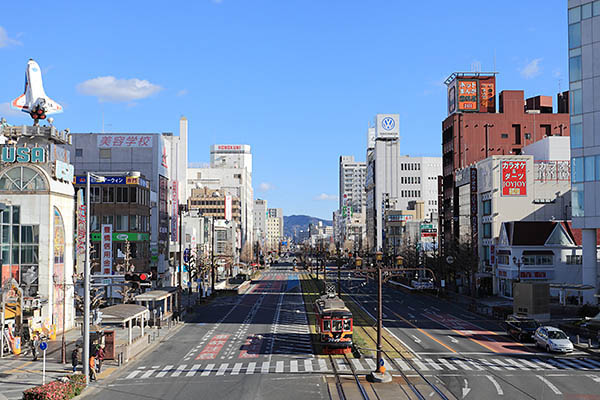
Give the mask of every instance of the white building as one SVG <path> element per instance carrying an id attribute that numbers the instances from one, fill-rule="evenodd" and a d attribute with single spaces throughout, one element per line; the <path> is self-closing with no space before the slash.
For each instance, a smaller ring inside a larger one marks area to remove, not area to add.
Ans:
<path id="1" fill-rule="evenodd" d="M 284 226 L 283 217 L 283 213 L 281 208 L 269 208 L 267 211 L 266 225 L 267 231 L 266 241 L 268 250 L 274 251 L 278 251 L 280 242 L 282 241 L 284 237 L 283 230 Z"/>
<path id="2" fill-rule="evenodd" d="M 421 201 L 424 205 L 424 219 L 431 221 L 433 214 L 437 214 L 438 208 L 438 185 L 437 180 L 438 176 L 442 174 L 442 162 L 441 157 L 419 157 L 401 156 L 399 161 L 400 165 L 400 180 L 399 197 L 393 206 L 397 210 L 405 210 L 409 209 L 409 203 Z"/>
<path id="3" fill-rule="evenodd" d="M 568 0 L 569 81 L 570 115 L 572 162 L 572 184 L 573 226 L 583 230 L 583 265 L 584 283 L 596 287 L 596 293 L 600 292 L 599 270 L 595 244 L 598 228 L 600 228 L 600 169 L 600 120 L 596 118 L 600 109 L 600 93 L 597 83 L 600 76 L 597 54 L 592 51 L 600 46 L 600 38 L 597 33 L 600 29 L 600 20 L 598 16 L 598 3 L 591 0 Z"/>
<path id="4" fill-rule="evenodd" d="M 364 210 L 366 202 L 365 184 L 366 172 L 366 162 L 356 162 L 353 156 L 340 156 L 339 161 L 339 207 L 342 217 L 350 217 L 354 213 L 360 213 Z"/>
<path id="5" fill-rule="evenodd" d="M 267 227 L 266 223 L 267 219 L 267 200 L 261 199 L 256 199 L 254 203 L 253 214 L 254 241 L 259 243 L 261 247 L 264 247 L 266 243 Z"/>
<path id="6" fill-rule="evenodd" d="M 249 145 L 212 145 L 211 150 L 211 166 L 206 168 L 188 168 L 187 175 L 187 196 L 190 196 L 192 188 L 208 187 L 209 189 L 220 190 L 225 194 L 239 198 L 241 203 L 241 230 L 242 234 L 238 244 L 240 248 L 247 243 L 252 244 L 253 230 L 253 208 L 254 204 L 252 182 L 252 157 Z"/>

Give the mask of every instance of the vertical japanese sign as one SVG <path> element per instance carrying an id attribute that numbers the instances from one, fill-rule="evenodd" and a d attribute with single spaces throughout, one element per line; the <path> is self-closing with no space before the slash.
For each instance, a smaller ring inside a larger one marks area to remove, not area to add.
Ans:
<path id="1" fill-rule="evenodd" d="M 495 82 L 480 82 L 480 106 L 483 112 L 495 112 Z"/>
<path id="2" fill-rule="evenodd" d="M 171 194 L 172 198 L 171 225 L 171 242 L 178 242 L 178 216 L 179 218 L 178 211 L 179 204 L 178 189 L 178 183 L 175 179 L 172 183 L 172 190 Z"/>
<path id="3" fill-rule="evenodd" d="M 53 310 L 52 314 L 53 324 L 61 330 L 63 327 L 63 320 L 64 316 L 63 311 L 63 303 L 65 300 L 64 296 L 66 288 L 64 287 L 65 281 L 65 230 L 62 216 L 59 210 L 54 206 L 54 253 L 53 273 L 52 278 L 54 282 L 53 299 Z"/>
<path id="4" fill-rule="evenodd" d="M 502 196 L 527 196 L 527 180 L 526 161 L 522 161 L 503 161 L 501 164 L 502 178 L 501 182 L 502 192 Z"/>
<path id="5" fill-rule="evenodd" d="M 86 243 L 86 221 L 87 215 L 83 197 L 84 190 L 80 189 L 77 194 L 77 216 L 76 249 L 76 273 L 79 274 L 84 272 L 84 263 Z"/>
<path id="6" fill-rule="evenodd" d="M 479 96 L 478 79 L 465 79 L 457 81 L 457 111 L 478 111 L 479 107 L 479 102 L 478 98 Z"/>
<path id="7" fill-rule="evenodd" d="M 111 224 L 103 224 L 101 227 L 102 236 L 101 234 L 101 273 L 107 275 L 112 275 L 112 254 L 113 256 L 112 247 L 112 228 L 113 228 Z"/>
<path id="8" fill-rule="evenodd" d="M 232 217 L 232 196 L 226 195 L 224 198 L 224 207 L 225 205 L 224 212 L 225 220 L 230 221 L 231 221 Z"/>
<path id="9" fill-rule="evenodd" d="M 470 168 L 470 195 L 471 217 L 471 235 L 473 244 L 477 244 L 478 230 L 478 213 L 477 176 L 477 168 Z M 474 246 L 476 248 L 478 247 Z"/>

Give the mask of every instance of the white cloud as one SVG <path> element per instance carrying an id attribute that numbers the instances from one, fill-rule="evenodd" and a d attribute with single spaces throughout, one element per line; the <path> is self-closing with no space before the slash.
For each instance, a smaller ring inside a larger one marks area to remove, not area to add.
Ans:
<path id="1" fill-rule="evenodd" d="M 537 58 L 526 64 L 524 68 L 520 70 L 520 73 L 522 77 L 526 79 L 530 79 L 535 77 L 539 75 L 541 72 L 540 63 L 542 60 L 542 58 Z"/>
<path id="2" fill-rule="evenodd" d="M 314 198 L 315 200 L 324 201 L 333 201 L 337 200 L 337 196 L 335 195 L 323 193 L 320 194 Z"/>
<path id="3" fill-rule="evenodd" d="M 25 116 L 28 114 L 26 114 L 21 111 L 17 110 L 11 108 L 9 102 L 4 102 L 6 103 L 0 103 L 0 117 L 15 116 Z"/>
<path id="4" fill-rule="evenodd" d="M 260 191 L 264 192 L 275 189 L 274 188 L 274 186 L 270 183 L 266 182 L 262 182 L 261 184 L 260 182 L 259 189 Z"/>
<path id="5" fill-rule="evenodd" d="M 163 89 L 161 86 L 153 84 L 146 80 L 141 80 L 136 78 L 128 79 L 118 79 L 112 76 L 105 76 L 88 80 L 77 85 L 78 91 L 86 95 L 96 96 L 100 101 L 115 102 L 127 102 L 142 99 L 150 96 L 158 92 Z"/>
<path id="6" fill-rule="evenodd" d="M 188 94 L 188 90 L 186 89 L 181 89 L 183 90 L 179 90 L 176 95 L 179 97 L 184 96 Z"/>
<path id="7" fill-rule="evenodd" d="M 23 44 L 19 41 L 15 39 L 9 38 L 8 34 L 4 28 L 0 26 L 0 48 L 7 47 L 13 45 L 20 45 Z"/>

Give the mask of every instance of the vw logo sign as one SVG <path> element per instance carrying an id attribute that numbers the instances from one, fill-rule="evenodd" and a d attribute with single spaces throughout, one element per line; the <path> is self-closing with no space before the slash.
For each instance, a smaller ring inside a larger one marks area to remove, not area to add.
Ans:
<path id="1" fill-rule="evenodd" d="M 392 130 L 395 126 L 395 122 L 393 118 L 391 117 L 385 117 L 382 121 L 382 128 L 385 130 Z"/>

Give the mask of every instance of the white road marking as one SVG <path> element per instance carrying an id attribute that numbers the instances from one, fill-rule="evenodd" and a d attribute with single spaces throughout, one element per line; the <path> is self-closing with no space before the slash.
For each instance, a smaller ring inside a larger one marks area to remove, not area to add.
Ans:
<path id="1" fill-rule="evenodd" d="M 415 335 L 411 335 L 413 339 L 415 342 L 416 343 L 421 343 L 421 340 L 417 337 Z"/>
<path id="2" fill-rule="evenodd" d="M 298 372 L 298 361 L 296 360 L 291 360 L 290 365 L 290 372 Z"/>
<path id="3" fill-rule="evenodd" d="M 268 373 L 269 371 L 270 366 L 270 362 L 268 361 L 262 362 L 261 373 Z"/>
<path id="4" fill-rule="evenodd" d="M 304 368 L 306 372 L 311 372 L 313 371 L 312 360 L 306 359 L 304 359 Z"/>
<path id="5" fill-rule="evenodd" d="M 186 376 L 194 376 L 196 374 L 199 369 L 201 364 L 196 364 L 194 365 L 193 365 L 189 372 L 186 373 Z"/>
<path id="6" fill-rule="evenodd" d="M 539 359 L 535 358 L 530 360 L 536 363 L 548 369 L 558 369 L 555 366 L 545 362 Z"/>
<path id="7" fill-rule="evenodd" d="M 157 377 L 164 377 L 173 367 L 173 365 L 168 365 L 160 371 L 156 376 Z"/>
<path id="8" fill-rule="evenodd" d="M 535 363 L 528 360 L 522 359 L 520 361 L 521 363 L 526 365 L 536 370 L 541 370 L 544 368 L 539 365 Z"/>
<path id="9" fill-rule="evenodd" d="M 588 376 L 588 377 L 598 383 L 600 383 L 600 376 L 594 375 L 590 375 L 592 374 L 586 376 Z"/>
<path id="10" fill-rule="evenodd" d="M 337 367 L 338 370 L 343 371 L 348 371 L 349 369 L 347 364 L 345 363 L 343 359 L 336 359 Z"/>
<path id="11" fill-rule="evenodd" d="M 491 361 L 492 361 L 508 370 L 510 370 L 514 371 L 515 369 L 515 368 L 506 364 L 503 360 L 497 359 L 491 359 Z"/>
<path id="12" fill-rule="evenodd" d="M 588 363 L 592 364 L 598 367 L 600 367 L 600 362 L 597 361 L 589 358 L 584 358 L 584 360 Z"/>
<path id="13" fill-rule="evenodd" d="M 284 370 L 284 362 L 282 361 L 277 361 L 276 364 L 276 368 L 275 372 L 278 373 L 282 373 Z"/>
<path id="14" fill-rule="evenodd" d="M 418 360 L 414 359 L 416 360 L 412 360 L 412 362 L 416 365 L 418 369 L 424 371 L 428 371 L 429 369 L 426 365 Z"/>
<path id="15" fill-rule="evenodd" d="M 495 378 L 489 375 L 486 375 L 486 378 L 491 381 L 492 385 L 493 384 L 496 389 L 498 395 L 500 395 L 500 396 L 504 394 L 502 389 L 498 382 L 495 379 Z"/>
<path id="16" fill-rule="evenodd" d="M 186 366 L 186 364 L 181 364 L 172 375 L 172 377 L 176 377 L 180 375 L 182 373 Z"/>
<path id="17" fill-rule="evenodd" d="M 557 395 L 562 395 L 562 392 L 548 380 L 544 377 L 540 375 L 535 375 L 544 383 Z"/>
<path id="18" fill-rule="evenodd" d="M 231 375 L 238 375 L 241 368 L 243 364 L 241 363 L 236 363 L 233 368 L 231 372 Z"/>
<path id="19" fill-rule="evenodd" d="M 473 369 L 465 363 L 461 360 L 457 359 L 453 359 L 454 363 L 458 365 L 458 366 L 464 370 L 468 370 L 469 371 Z"/>
<path id="20" fill-rule="evenodd" d="M 369 371 L 370 370 L 376 370 L 377 368 L 375 361 L 372 359 L 365 359 L 366 364 L 367 363 Z"/>
<path id="21" fill-rule="evenodd" d="M 407 371 L 412 369 L 405 361 L 399 358 L 395 358 L 394 361 L 399 365 L 401 369 Z"/>
<path id="22" fill-rule="evenodd" d="M 468 360 L 468 364 L 472 365 L 475 369 L 481 371 L 486 369 L 484 368 L 483 368 L 477 360 Z"/>
<path id="23" fill-rule="evenodd" d="M 223 363 L 219 368 L 216 374 L 216 376 L 219 376 L 224 375 L 227 369 L 229 364 L 227 363 Z"/>
<path id="24" fill-rule="evenodd" d="M 456 343 L 460 342 L 455 338 L 449 335 L 446 336 L 452 341 L 452 343 L 458 344 Z"/>
<path id="25" fill-rule="evenodd" d="M 457 368 L 453 365 L 449 363 L 446 359 L 441 358 L 437 360 L 442 364 L 448 369 L 453 370 L 457 370 Z"/>
<path id="26" fill-rule="evenodd" d="M 443 368 L 437 364 L 434 360 L 427 358 L 425 358 L 424 361 L 428 363 L 430 366 L 436 370 L 443 370 Z"/>
<path id="27" fill-rule="evenodd" d="M 250 362 L 247 367 L 246 372 L 247 375 L 254 374 L 254 371 L 256 366 L 256 362 Z"/>
<path id="28" fill-rule="evenodd" d="M 329 370 L 324 359 L 319 359 L 318 361 L 320 368 L 320 372 L 327 371 Z"/>
<path id="29" fill-rule="evenodd" d="M 139 373 L 143 372 L 143 370 L 139 369 L 130 373 L 125 379 L 131 379 L 136 377 Z"/>
<path id="30" fill-rule="evenodd" d="M 211 373 L 213 368 L 216 365 L 214 364 L 209 364 L 203 369 L 203 373 L 202 371 L 201 376 L 207 376 Z"/>
<path id="31" fill-rule="evenodd" d="M 146 379 L 150 377 L 157 369 L 154 369 L 154 366 L 153 369 L 146 371 L 141 377 L 140 375 L 140 379 Z"/>
<path id="32" fill-rule="evenodd" d="M 581 365 L 585 370 L 595 370 L 596 368 L 596 367 L 582 360 L 576 359 L 571 359 L 570 362 L 577 365 Z"/>

